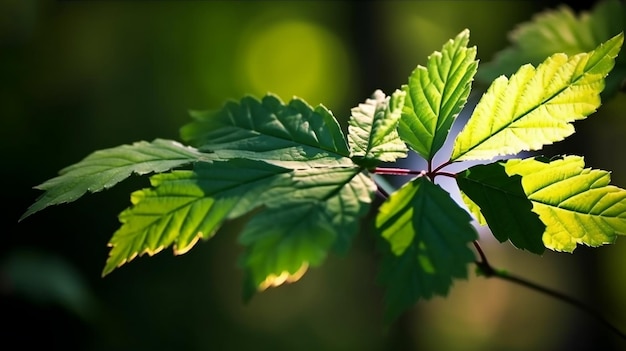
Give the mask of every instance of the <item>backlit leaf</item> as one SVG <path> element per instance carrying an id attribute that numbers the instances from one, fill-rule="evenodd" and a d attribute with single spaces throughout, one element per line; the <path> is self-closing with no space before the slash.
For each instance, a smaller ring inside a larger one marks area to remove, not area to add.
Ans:
<path id="1" fill-rule="evenodd" d="M 532 20 L 519 25 L 509 33 L 510 46 L 496 54 L 492 61 L 482 63 L 476 77 L 480 81 L 489 83 L 501 75 L 511 76 L 520 66 L 528 63 L 537 65 L 554 53 L 563 53 L 569 55 L 574 55 L 583 52 L 588 52 L 622 31 L 626 28 L 626 7 L 622 1 L 616 0 L 604 0 L 596 2 L 591 11 L 581 11 L 578 15 L 569 7 L 563 4 L 556 8 L 538 13 Z M 616 61 L 616 67 L 606 79 L 607 88 L 602 92 L 603 100 L 616 94 L 626 76 L 626 56 L 620 54 Z"/>
<path id="2" fill-rule="evenodd" d="M 526 194 L 533 204 L 533 211 L 537 213 L 546 227 L 543 237 L 544 244 L 547 248 L 558 251 L 572 252 L 578 243 L 594 247 L 615 242 L 616 236 L 626 234 L 626 191 L 610 184 L 610 172 L 584 168 L 584 159 L 578 156 L 567 156 L 561 159 L 549 160 L 541 158 L 516 159 L 508 160 L 505 165 L 507 174 L 517 174 L 522 176 L 522 184 Z"/>
<path id="3" fill-rule="evenodd" d="M 202 150 L 210 150 L 218 156 L 226 159 L 235 158 L 244 158 L 260 160 L 291 168 L 307 168 L 314 165 L 352 165 L 346 141 L 339 125 L 329 110 L 320 105 L 314 109 L 301 99 L 295 98 L 285 105 L 278 97 L 268 94 L 260 101 L 252 97 L 245 97 L 239 102 L 228 102 L 222 109 L 215 111 L 194 111 L 190 114 L 195 121 L 181 127 L 181 135 L 184 141 L 188 142 Z"/>
<path id="4" fill-rule="evenodd" d="M 121 213 L 119 217 L 122 225 L 114 234 L 109 243 L 112 248 L 103 273 L 105 275 L 139 255 L 146 254 L 153 255 L 173 244 L 175 254 L 186 253 L 200 239 L 207 239 L 213 236 L 224 220 L 240 216 L 271 199 L 274 191 L 282 191 L 282 187 L 289 187 L 292 181 L 289 170 L 259 161 L 240 159 L 234 159 L 229 161 L 217 161 L 213 163 L 198 163 L 193 171 L 183 170 L 154 175 L 150 178 L 153 188 L 136 191 L 131 195 L 132 206 Z"/>
<path id="5" fill-rule="evenodd" d="M 483 215 L 479 206 L 461 190 L 460 191 L 460 195 L 461 199 L 467 208 L 470 213 L 475 217 L 475 219 L 478 223 L 479 224 L 484 226 L 487 225 L 487 222 Z"/>
<path id="6" fill-rule="evenodd" d="M 465 104 L 470 92 L 472 79 L 477 70 L 476 51 L 475 47 L 468 48 L 469 36 L 469 30 L 464 30 L 453 40 L 448 41 L 443 47 L 441 52 L 435 52 L 429 57 L 426 67 L 418 66 L 411 74 L 407 85 L 403 86 L 403 90 L 408 92 L 398 130 L 403 140 L 415 151 L 427 160 L 432 159 L 437 151 L 443 146 L 452 125 L 455 119 Z"/>
<path id="7" fill-rule="evenodd" d="M 386 318 L 391 321 L 421 298 L 430 298 L 435 295 L 446 295 L 455 278 L 467 278 L 467 265 L 476 259 L 468 244 L 477 238 L 477 233 L 472 225 L 470 215 L 458 205 L 445 190 L 422 176 L 409 182 L 389 197 L 380 207 L 376 220 L 376 227 L 382 238 L 383 260 L 379 279 L 385 286 Z"/>
<path id="8" fill-rule="evenodd" d="M 536 213 L 532 212 L 533 205 L 526 195 L 522 186 L 522 177 L 518 175 L 508 175 L 505 170 L 504 164 L 499 162 L 489 164 L 473 166 L 457 175 L 456 179 L 460 190 L 476 204 L 479 208 L 484 220 L 495 237 L 501 242 L 508 240 L 519 249 L 524 249 L 537 254 L 542 254 L 545 249 L 542 239 L 545 227 Z"/>
<path id="9" fill-rule="evenodd" d="M 382 91 L 377 90 L 370 99 L 352 109 L 352 115 L 349 121 L 348 134 L 348 140 L 351 151 L 351 156 L 355 162 L 370 166 L 374 166 L 380 162 L 392 162 L 399 158 L 406 157 L 408 150 L 405 144 L 399 137 L 396 129 L 400 118 L 406 94 L 399 90 L 387 98 Z"/>
<path id="10" fill-rule="evenodd" d="M 246 269 L 248 282 L 243 295 L 249 299 L 255 291 L 267 288 L 302 275 L 303 267 L 315 267 L 321 263 L 331 248 L 335 248 L 339 253 L 345 253 L 358 229 L 359 219 L 366 214 L 376 188 L 374 182 L 357 167 L 337 167 L 293 171 L 293 186 L 278 194 L 274 194 L 271 200 L 265 201 L 267 209 L 254 217 L 241 233 L 240 242 L 247 247 L 241 262 Z"/>
<path id="11" fill-rule="evenodd" d="M 531 65 L 524 65 L 509 79 L 503 76 L 495 80 L 480 100 L 469 120 L 455 140 L 451 157 L 452 161 L 491 159 L 497 156 L 516 154 L 520 152 L 541 149 L 544 145 L 559 141 L 575 132 L 571 122 L 585 118 L 600 106 L 600 93 L 604 87 L 604 78 L 613 67 L 615 57 L 619 52 L 623 42 L 623 34 L 621 33 L 592 51 L 568 57 L 564 54 L 555 54 L 535 68 Z"/>
<path id="12" fill-rule="evenodd" d="M 200 152 L 195 148 L 184 146 L 176 141 L 157 139 L 150 143 L 145 141 L 137 142 L 131 145 L 124 145 L 112 148 L 95 151 L 79 162 L 63 169 L 59 172 L 59 176 L 48 180 L 34 188 L 45 191 L 29 209 L 22 215 L 21 220 L 49 206 L 74 201 L 88 192 L 98 192 L 111 187 L 135 173 L 139 175 L 164 172 L 177 167 L 197 161 L 208 161 L 214 158 L 214 155 Z"/>
<path id="13" fill-rule="evenodd" d="M 336 232 L 326 214 L 323 203 L 317 202 L 303 202 L 284 208 L 277 208 L 266 211 L 264 216 L 257 216 L 252 219 L 242 234 L 240 242 L 248 247 L 242 261 L 252 285 L 245 287 L 244 296 L 246 300 L 251 298 L 255 290 L 264 290 L 271 286 L 277 286 L 286 281 L 277 280 L 277 278 L 294 276 L 302 267 L 317 266 L 324 260 L 336 237 Z"/>

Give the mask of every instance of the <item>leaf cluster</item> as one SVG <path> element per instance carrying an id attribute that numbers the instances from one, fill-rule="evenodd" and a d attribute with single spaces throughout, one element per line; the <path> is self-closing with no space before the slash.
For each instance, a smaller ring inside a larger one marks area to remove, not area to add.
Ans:
<path id="1" fill-rule="evenodd" d="M 535 64 L 520 64 L 515 72 L 495 78 L 478 102 L 460 133 L 454 138 L 448 162 L 433 166 L 433 158 L 440 152 L 459 113 L 464 110 L 478 69 L 475 47 L 469 47 L 469 30 L 464 30 L 427 58 L 426 66 L 418 65 L 405 83 L 388 96 L 380 90 L 351 110 L 346 136 L 331 111 L 322 105 L 314 107 L 297 97 L 287 102 L 272 94 L 227 102 L 218 110 L 191 112 L 192 121 L 180 128 L 181 142 L 159 139 L 96 151 L 35 188 L 45 191 L 26 212 L 21 220 L 51 205 L 75 201 L 86 193 L 106 190 L 133 174 L 149 175 L 151 187 L 131 193 L 131 206 L 118 215 L 121 225 L 108 242 L 111 249 L 102 274 L 106 275 L 140 255 L 153 255 L 170 246 L 176 255 L 189 251 L 198 241 L 211 239 L 225 222 L 253 212 L 253 216 L 239 235 L 239 243 L 246 248 L 239 262 L 245 273 L 244 296 L 247 300 L 259 291 L 301 278 L 309 268 L 319 266 L 330 252 L 346 253 L 376 195 L 385 197 L 375 214 L 375 231 L 380 240 L 381 261 L 379 279 L 385 289 L 386 317 L 391 321 L 419 299 L 447 294 L 454 281 L 468 277 L 468 265 L 477 261 L 470 245 L 479 238 L 473 220 L 488 226 L 497 240 L 539 255 L 546 249 L 571 252 L 579 245 L 597 246 L 614 242 L 617 236 L 626 233 L 626 191 L 610 184 L 609 172 L 585 168 L 583 157 L 567 155 L 515 158 L 521 151 L 537 151 L 574 133 L 573 122 L 586 118 L 598 109 L 605 86 L 623 43 L 623 33 L 619 33 L 582 52 L 577 48 L 549 55 Z M 413 152 L 428 161 L 428 169 L 418 171 L 384 167 Z M 376 179 L 375 175 L 398 174 L 411 177 L 403 186 L 388 195 Z M 463 200 L 461 205 L 435 180 L 441 176 L 454 177 Z M 450 164 L 476 160 L 484 162 L 454 174 L 443 170 Z M 548 20 L 539 19 L 540 26 L 519 29 L 518 38 L 533 30 L 541 32 Z M 513 57 L 522 56 L 504 52 L 500 60 Z"/>

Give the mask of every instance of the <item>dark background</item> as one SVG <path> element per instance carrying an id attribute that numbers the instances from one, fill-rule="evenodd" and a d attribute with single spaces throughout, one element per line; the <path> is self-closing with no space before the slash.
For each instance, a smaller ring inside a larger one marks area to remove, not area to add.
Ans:
<path id="1" fill-rule="evenodd" d="M 562 302 L 512 284 L 475 276 L 455 283 L 448 297 L 419 302 L 390 328 L 382 324 L 382 290 L 376 282 L 377 263 L 366 219 L 362 231 L 347 256 L 330 255 L 322 267 L 310 270 L 302 281 L 258 294 L 247 306 L 241 301 L 242 276 L 235 263 L 241 250 L 235 238 L 244 220 L 228 223 L 211 241 L 199 243 L 191 252 L 175 258 L 168 249 L 152 257 L 140 257 L 103 278 L 101 272 L 108 254 L 107 241 L 119 225 L 116 215 L 129 205 L 129 192 L 148 186 L 147 177 L 132 177 L 108 191 L 88 195 L 75 202 L 49 208 L 18 223 L 18 219 L 41 193 L 31 188 L 95 150 L 155 138 L 178 139 L 178 128 L 189 121 L 188 109 L 218 109 L 226 100 L 273 91 L 286 101 L 296 94 L 313 105 L 322 103 L 331 109 L 344 128 L 351 109 L 379 88 L 388 93 L 400 87 L 417 64 L 425 65 L 427 56 L 465 28 L 470 28 L 470 45 L 476 45 L 482 63 L 507 45 L 507 33 L 539 11 L 565 3 L 576 10 L 587 10 L 595 3 L 503 1 L 382 1 L 378 2 L 306 1 L 40 1 L 2 0 L 0 4 L 0 139 L 3 194 L 3 244 L 0 251 L 1 340 L 13 350 L 43 345 L 48 349 L 85 350 L 566 350 L 589 345 L 607 345 L 604 350 L 626 348 L 606 327 Z M 624 274 L 625 241 L 596 249 L 578 248 L 574 254 L 554 253 L 536 256 L 493 241 L 488 235 L 480 240 L 492 264 L 585 301 L 626 331 L 626 280 Z M 626 127 L 621 93 L 590 118 L 576 123 L 577 133 L 549 150 L 553 152 L 583 155 L 589 167 L 612 170 L 613 185 L 626 187 L 626 167 L 623 161 Z"/>

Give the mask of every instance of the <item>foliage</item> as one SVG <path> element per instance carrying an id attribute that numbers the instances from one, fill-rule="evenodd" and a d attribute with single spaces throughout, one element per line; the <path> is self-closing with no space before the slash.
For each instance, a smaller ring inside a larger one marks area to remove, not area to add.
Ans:
<path id="1" fill-rule="evenodd" d="M 500 75 L 509 75 L 513 73 L 522 65 L 528 63 L 536 65 L 554 53 L 561 52 L 570 55 L 590 51 L 617 33 L 623 31 L 626 26 L 626 8 L 622 0 L 605 0 L 596 2 L 594 7 L 589 11 L 584 11 L 577 15 L 567 5 L 562 5 L 553 10 L 549 10 L 536 14 L 533 21 L 522 23 L 508 34 L 512 45 L 498 53 L 492 61 L 481 65 L 481 68 L 476 77 L 478 81 L 488 84 Z M 616 66 L 606 80 L 606 87 L 601 94 L 604 100 L 615 96 L 622 86 L 626 77 L 626 55 L 620 54 L 616 59 Z"/>
<path id="2" fill-rule="evenodd" d="M 375 230 L 380 239 L 382 258 L 379 280 L 385 288 L 386 318 L 390 322 L 419 299 L 447 294 L 456 279 L 467 279 L 468 266 L 477 261 L 470 245 L 478 239 L 472 218 L 488 226 L 498 240 L 539 255 L 547 249 L 571 252 L 579 245 L 597 246 L 614 242 L 617 236 L 626 233 L 626 191 L 610 184 L 609 172 L 585 168 L 582 156 L 561 155 L 550 159 L 540 156 L 515 158 L 521 151 L 538 151 L 575 133 L 573 123 L 594 113 L 601 106 L 601 96 L 609 79 L 622 79 L 611 74 L 624 41 L 620 22 L 607 22 L 608 27 L 584 43 L 594 46 L 582 51 L 580 45 L 551 55 L 522 47 L 520 53 L 503 53 L 494 64 L 518 65 L 512 74 L 495 77 L 473 111 L 467 123 L 454 140 L 448 162 L 433 166 L 457 116 L 465 108 L 473 80 L 479 71 L 475 47 L 469 47 L 469 30 L 464 30 L 429 57 L 426 66 L 419 66 L 409 75 L 408 82 L 388 96 L 379 90 L 352 109 L 346 136 L 331 111 L 321 105 L 313 107 L 297 97 L 286 103 L 273 94 L 227 102 L 220 110 L 191 112 L 192 121 L 180 129 L 182 143 L 159 139 L 96 151 L 36 188 L 45 191 L 23 215 L 23 219 L 49 206 L 78 200 L 83 194 L 108 189 L 133 174 L 150 175 L 151 187 L 131 193 L 131 206 L 118 215 L 121 225 L 109 241 L 111 251 L 103 272 L 103 276 L 143 254 L 153 255 L 171 246 L 176 254 L 186 253 L 200 240 L 209 240 L 225 222 L 251 213 L 252 217 L 238 237 L 245 250 L 239 262 L 245 272 L 244 297 L 249 300 L 257 291 L 300 279 L 310 267 L 319 266 L 330 252 L 346 253 L 377 193 L 386 199 L 375 212 Z M 532 31 L 543 33 L 553 24 L 568 23 L 568 11 L 560 10 L 550 22 L 542 18 L 518 31 L 519 43 L 528 45 Z M 384 167 L 408 155 L 411 151 L 428 161 L 428 170 L 419 171 Z M 397 190 L 388 195 L 373 175 L 400 174 L 414 177 Z M 467 209 L 452 199 L 451 193 L 435 182 L 438 176 L 454 177 Z M 462 161 L 484 161 L 457 173 L 444 172 L 445 167 Z M 520 57 L 529 61 L 545 56 L 534 64 L 512 62 L 503 58 Z M 595 19 L 579 30 L 600 30 Z M 604 13 L 617 4 L 610 2 L 596 11 Z"/>

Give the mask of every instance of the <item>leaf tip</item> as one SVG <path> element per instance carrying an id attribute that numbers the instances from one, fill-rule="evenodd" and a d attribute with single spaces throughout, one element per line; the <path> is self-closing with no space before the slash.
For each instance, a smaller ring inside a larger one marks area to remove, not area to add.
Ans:
<path id="1" fill-rule="evenodd" d="M 203 237 L 203 233 L 202 232 L 198 232 L 195 237 L 192 238 L 189 242 L 184 244 L 184 245 L 179 246 L 178 243 L 173 246 L 173 251 L 174 255 L 182 255 L 186 253 L 192 248 L 193 248 L 198 241 Z"/>
<path id="2" fill-rule="evenodd" d="M 25 212 L 19 217 L 17 222 L 19 223 L 26 219 L 28 217 L 32 214 L 34 213 L 30 210 L 30 209 Z"/>
<path id="3" fill-rule="evenodd" d="M 305 261 L 294 273 L 290 273 L 286 270 L 277 275 L 275 274 L 270 274 L 258 285 L 257 290 L 259 291 L 263 291 L 271 287 L 276 287 L 281 285 L 285 283 L 292 283 L 297 281 L 302 278 L 307 271 L 309 266 L 308 262 Z"/>
<path id="4" fill-rule="evenodd" d="M 105 278 L 107 276 L 116 268 L 123 264 L 124 263 L 121 263 L 118 265 L 111 264 L 110 262 L 107 262 L 101 273 L 101 278 Z"/>

